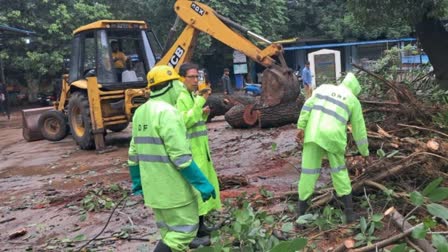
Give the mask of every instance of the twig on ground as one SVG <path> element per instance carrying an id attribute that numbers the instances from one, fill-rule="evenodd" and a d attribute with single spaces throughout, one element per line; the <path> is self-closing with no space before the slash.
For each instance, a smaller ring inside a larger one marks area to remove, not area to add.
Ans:
<path id="1" fill-rule="evenodd" d="M 448 137 L 448 135 L 442 132 L 432 129 L 416 126 L 412 125 L 402 124 L 398 123 L 397 125 L 399 126 L 413 128 L 423 130 L 429 131 L 442 135 L 446 137 Z"/>
<path id="2" fill-rule="evenodd" d="M 365 187 L 363 188 L 364 192 L 364 195 L 366 199 L 369 206 L 368 212 L 370 217 L 371 215 L 372 217 L 373 212 L 373 208 L 370 202 L 370 200 L 367 194 Z"/>
<path id="3" fill-rule="evenodd" d="M 16 218 L 14 217 L 12 218 L 11 218 L 0 221 L 0 224 L 2 224 L 12 221 L 16 220 Z"/>
<path id="4" fill-rule="evenodd" d="M 122 202 L 130 196 L 128 195 L 127 195 L 121 199 L 115 206 L 112 211 L 105 225 L 101 231 L 92 239 L 90 240 L 82 246 L 77 250 L 79 252 L 91 242 L 97 239 L 104 231 L 108 225 L 115 211 Z"/>
<path id="5" fill-rule="evenodd" d="M 134 224 L 131 217 L 129 217 L 131 216 L 127 214 L 120 211 L 117 211 L 117 213 L 124 215 L 127 217 L 130 223 L 132 228 L 134 228 Z"/>
<path id="6" fill-rule="evenodd" d="M 422 250 L 407 237 L 405 239 L 408 244 L 414 249 L 418 252 L 425 252 Z"/>
<path id="7" fill-rule="evenodd" d="M 414 229 L 418 227 L 423 225 L 424 224 L 420 224 L 418 225 L 413 227 L 409 229 L 404 232 L 381 241 L 361 248 L 350 250 L 348 251 L 351 252 L 365 252 L 374 250 L 380 248 L 382 248 L 395 242 L 411 234 Z"/>

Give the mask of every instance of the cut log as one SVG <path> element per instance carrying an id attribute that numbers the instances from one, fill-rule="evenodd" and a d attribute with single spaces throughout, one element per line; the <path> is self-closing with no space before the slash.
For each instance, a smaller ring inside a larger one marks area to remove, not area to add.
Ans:
<path id="1" fill-rule="evenodd" d="M 243 116 L 243 120 L 246 124 L 251 126 L 255 124 L 259 119 L 260 115 L 260 113 L 258 110 L 254 110 L 254 105 L 252 104 L 245 106 Z"/>
<path id="2" fill-rule="evenodd" d="M 249 125 L 245 122 L 243 117 L 244 113 L 245 106 L 241 104 L 240 104 L 233 106 L 225 115 L 225 119 L 229 125 L 233 127 L 234 128 L 249 128 L 253 125 Z"/>
<path id="3" fill-rule="evenodd" d="M 281 126 L 287 124 L 296 122 L 299 115 L 301 105 L 297 107 L 296 100 L 300 93 L 300 86 L 298 81 L 291 69 L 275 68 L 266 69 L 263 73 L 262 90 L 261 98 L 256 98 L 252 101 L 248 100 L 249 96 L 240 96 L 238 97 L 234 95 L 227 97 L 233 104 L 238 103 L 242 106 L 233 106 L 225 115 L 226 120 L 233 128 L 248 128 L 254 126 L 258 121 L 260 127 L 265 128 Z"/>
<path id="4" fill-rule="evenodd" d="M 253 105 L 242 106 L 242 105 L 235 106 L 230 110 L 226 113 L 225 118 L 230 125 L 235 128 L 248 128 L 257 125 L 257 121 L 260 127 L 263 128 L 279 127 L 288 124 L 297 122 L 300 112 L 300 110 L 303 104 L 303 100 L 293 101 L 295 102 L 283 103 L 279 104 L 279 105 L 261 108 L 257 108 Z"/>
<path id="5" fill-rule="evenodd" d="M 263 108 L 258 110 L 259 112 L 260 128 L 266 128 L 277 127 L 292 123 L 297 123 L 298 118 L 300 113 L 301 106 L 299 107 L 296 102 L 291 102 L 287 103 L 283 103 L 272 107 Z"/>
<path id="6" fill-rule="evenodd" d="M 213 94 L 209 96 L 205 105 L 210 107 L 210 113 L 208 119 L 209 122 L 213 117 L 223 115 L 235 105 L 231 103 L 230 104 L 229 100 L 226 100 L 224 95 L 222 94 Z"/>

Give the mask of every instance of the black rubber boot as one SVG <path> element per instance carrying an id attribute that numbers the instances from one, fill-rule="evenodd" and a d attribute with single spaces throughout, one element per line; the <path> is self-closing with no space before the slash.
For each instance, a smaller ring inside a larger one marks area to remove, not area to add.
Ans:
<path id="1" fill-rule="evenodd" d="M 307 202 L 308 201 L 303 201 L 299 200 L 298 205 L 298 209 L 297 213 L 298 213 L 297 219 L 298 218 L 303 215 L 305 215 L 306 211 L 308 210 L 309 206 Z M 296 227 L 300 230 L 304 230 L 306 228 L 305 225 L 296 223 Z"/>
<path id="2" fill-rule="evenodd" d="M 211 232 L 216 230 L 216 228 L 212 227 L 207 227 L 204 222 L 204 216 L 199 216 L 199 226 L 198 230 L 197 237 L 201 237 L 208 236 L 212 233 Z"/>
<path id="3" fill-rule="evenodd" d="M 308 203 L 306 202 L 308 201 L 303 201 L 299 200 L 298 207 L 298 217 L 299 217 L 305 214 L 307 210 L 309 207 Z"/>
<path id="4" fill-rule="evenodd" d="M 353 210 L 352 195 L 353 194 L 349 194 L 349 195 L 342 196 L 342 198 L 341 198 L 344 205 L 344 213 L 346 217 L 347 224 L 348 224 L 352 223 L 355 219 L 355 215 Z"/>
<path id="5" fill-rule="evenodd" d="M 211 245 L 211 241 L 209 236 L 205 236 L 201 237 L 197 237 L 190 243 L 189 247 L 192 249 L 198 248 L 198 247 L 202 246 L 206 247 Z"/>
<path id="6" fill-rule="evenodd" d="M 172 250 L 165 244 L 164 244 L 162 240 L 160 240 L 154 250 L 154 252 L 172 252 Z"/>

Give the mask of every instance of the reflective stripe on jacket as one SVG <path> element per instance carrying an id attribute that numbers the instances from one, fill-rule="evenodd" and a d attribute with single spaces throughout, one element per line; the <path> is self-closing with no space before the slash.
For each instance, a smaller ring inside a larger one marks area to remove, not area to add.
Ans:
<path id="1" fill-rule="evenodd" d="M 151 99 L 137 109 L 133 117 L 132 130 L 132 138 L 129 150 L 129 165 L 135 164 L 139 164 L 144 198 L 146 204 L 154 208 L 165 209 L 183 206 L 190 203 L 195 200 L 195 194 L 191 186 L 182 176 L 178 170 L 187 167 L 192 161 L 190 146 L 186 137 L 186 131 L 184 123 L 178 110 L 168 103 L 155 99 Z"/>

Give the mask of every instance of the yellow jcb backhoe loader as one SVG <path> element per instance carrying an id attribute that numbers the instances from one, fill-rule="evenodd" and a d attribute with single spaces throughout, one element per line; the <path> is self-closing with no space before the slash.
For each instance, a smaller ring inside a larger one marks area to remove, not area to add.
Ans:
<path id="1" fill-rule="evenodd" d="M 195 1 L 178 0 L 174 7 L 178 17 L 186 23 L 185 28 L 174 43 L 157 62 L 155 54 L 156 45 L 160 46 L 156 38 L 147 33 L 148 27 L 144 21 L 102 20 L 81 27 L 74 31 L 69 74 L 64 76 L 61 95 L 53 108 L 23 110 L 23 135 L 26 140 L 31 141 L 44 138 L 53 141 L 59 141 L 67 135 L 69 129 L 74 139 L 81 149 L 101 149 L 105 147 L 105 130 L 120 131 L 126 128 L 136 108 L 147 100 L 148 96 L 146 73 L 155 65 L 172 65 L 177 71 L 181 64 L 191 59 L 197 36 L 200 30 L 245 55 L 267 68 L 263 74 L 263 88 L 262 99 L 267 106 L 273 106 L 298 94 L 298 81 L 285 62 L 281 45 L 275 44 L 220 15 L 206 5 Z M 116 64 L 117 52 L 113 52 L 112 43 L 118 44 L 118 49 L 126 55 L 126 67 Z M 239 30 L 270 45 L 261 50 L 236 30 Z M 279 62 L 275 61 L 273 57 L 277 57 Z"/>
<path id="2" fill-rule="evenodd" d="M 149 40 L 147 32 L 148 26 L 144 21 L 102 20 L 78 28 L 73 33 L 72 49 L 69 74 L 64 76 L 62 83 L 62 92 L 54 107 L 28 110 L 23 110 L 23 135 L 26 140 L 30 141 L 44 138 L 53 141 L 58 141 L 64 138 L 68 133 L 68 127 L 74 139 L 81 149 L 101 149 L 105 147 L 104 136 L 107 129 L 117 132 L 125 129 L 132 118 L 133 111 L 147 100 L 146 85 L 146 74 L 156 63 L 155 55 L 152 49 L 155 44 Z M 118 49 L 126 54 L 126 60 L 117 64 L 117 53 L 112 50 L 112 43 L 118 44 Z"/>

